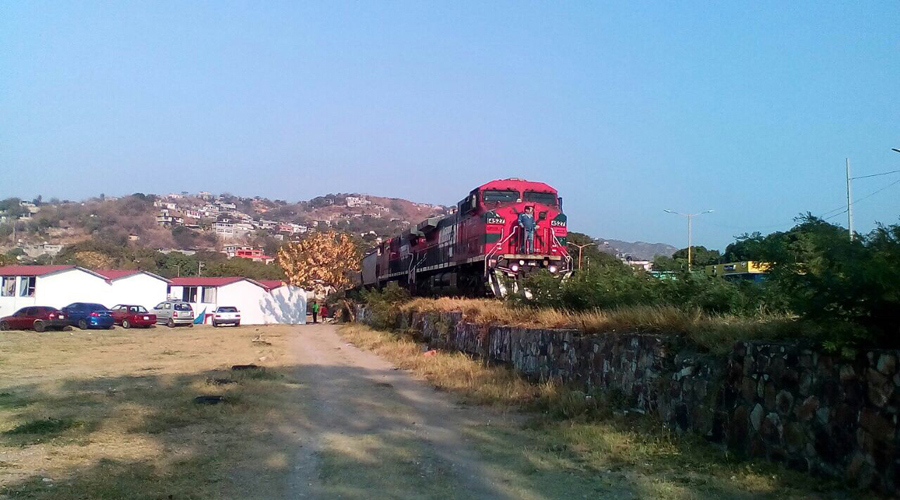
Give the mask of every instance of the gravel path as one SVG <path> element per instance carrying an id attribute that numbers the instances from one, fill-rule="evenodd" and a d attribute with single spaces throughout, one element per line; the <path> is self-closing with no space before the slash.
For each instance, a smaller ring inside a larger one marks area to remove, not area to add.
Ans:
<path id="1" fill-rule="evenodd" d="M 305 414 L 300 417 L 300 448 L 294 459 L 294 472 L 287 491 L 287 498 L 358 498 L 362 499 L 443 498 L 512 499 L 516 497 L 503 485 L 504 481 L 493 478 L 463 435 L 466 426 L 504 417 L 480 408 L 460 407 L 448 397 L 373 354 L 356 348 L 341 339 L 332 325 L 308 325 L 301 328 L 292 343 L 292 352 L 298 364 L 297 379 L 303 386 Z"/>

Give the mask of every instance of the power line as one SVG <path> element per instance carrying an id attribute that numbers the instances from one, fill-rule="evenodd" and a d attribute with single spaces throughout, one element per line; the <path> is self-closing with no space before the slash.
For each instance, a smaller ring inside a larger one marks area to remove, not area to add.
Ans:
<path id="1" fill-rule="evenodd" d="M 852 180 L 863 179 L 867 178 L 880 176 L 892 174 L 896 173 L 900 173 L 900 170 L 893 170 L 895 171 L 883 172 L 885 173 L 874 174 L 863 176 L 853 177 Z"/>
<path id="2" fill-rule="evenodd" d="M 843 206 L 821 213 L 818 217 L 826 221 L 844 214 L 848 211 L 846 206 Z M 853 201 L 854 205 L 862 201 L 866 200 L 887 189 L 895 185 L 900 184 L 900 179 L 889 184 L 858 199 Z M 754 229 L 757 230 L 781 227 L 794 223 L 785 222 L 780 224 L 773 224 L 765 226 L 755 226 Z M 728 229 L 739 230 L 743 230 L 747 227 L 733 226 L 725 225 L 711 222 L 707 222 L 707 224 Z M 874 175 L 885 175 L 888 173 Z M 899 170 L 895 172 L 900 172 Z"/>
<path id="3" fill-rule="evenodd" d="M 862 198 L 858 199 L 852 203 L 859 203 L 859 202 L 869 198 L 889 188 L 894 185 L 899 184 L 900 184 L 900 179 L 897 180 L 873 192 Z"/>

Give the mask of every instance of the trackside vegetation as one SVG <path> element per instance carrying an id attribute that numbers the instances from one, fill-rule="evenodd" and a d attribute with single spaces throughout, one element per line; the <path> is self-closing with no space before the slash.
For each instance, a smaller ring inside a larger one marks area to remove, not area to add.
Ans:
<path id="1" fill-rule="evenodd" d="M 791 230 L 767 235 L 744 235 L 726 249 L 725 255 L 734 260 L 753 260 L 771 263 L 771 269 L 764 283 L 726 281 L 697 272 L 680 271 L 662 280 L 612 259 L 597 259 L 564 282 L 546 272 L 531 274 L 521 285 L 530 293 L 514 295 L 504 301 L 480 299 L 411 299 L 406 292 L 392 285 L 379 292 L 363 292 L 363 298 L 373 314 L 377 326 L 388 326 L 399 311 L 461 311 L 471 320 L 485 323 L 540 327 L 576 327 L 587 333 L 639 332 L 680 334 L 713 351 L 728 350 L 736 340 L 761 339 L 806 338 L 824 347 L 850 356 L 860 347 L 900 347 L 900 225 L 882 226 L 851 241 L 845 229 L 807 214 Z"/>

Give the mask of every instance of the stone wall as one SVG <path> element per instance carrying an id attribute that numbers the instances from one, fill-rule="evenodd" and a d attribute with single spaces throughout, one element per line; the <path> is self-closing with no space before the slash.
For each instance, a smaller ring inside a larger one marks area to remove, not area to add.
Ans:
<path id="1" fill-rule="evenodd" d="M 678 336 L 629 334 L 589 335 L 570 329 L 554 330 L 480 325 L 465 321 L 460 313 L 411 313 L 398 316 L 395 327 L 414 333 L 431 346 L 460 351 L 508 366 L 534 380 L 557 380 L 583 386 L 586 392 L 611 390 L 622 396 L 630 407 L 654 416 L 675 430 L 696 432 L 739 453 L 785 462 L 791 467 L 815 473 L 845 478 L 861 486 L 895 494 L 900 478 L 898 415 L 900 408 L 900 376 L 897 351 L 870 351 L 851 361 L 795 343 L 739 342 L 726 357 L 701 353 Z M 362 307 L 357 318 L 364 323 L 370 318 Z"/>

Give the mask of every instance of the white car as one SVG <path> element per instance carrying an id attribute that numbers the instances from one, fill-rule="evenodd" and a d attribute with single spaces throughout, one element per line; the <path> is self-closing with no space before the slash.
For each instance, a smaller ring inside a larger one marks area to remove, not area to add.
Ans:
<path id="1" fill-rule="evenodd" d="M 240 326 L 240 314 L 237 308 L 232 306 L 220 306 L 213 312 L 212 324 L 215 328 L 221 325 L 230 324 L 236 326 Z"/>

